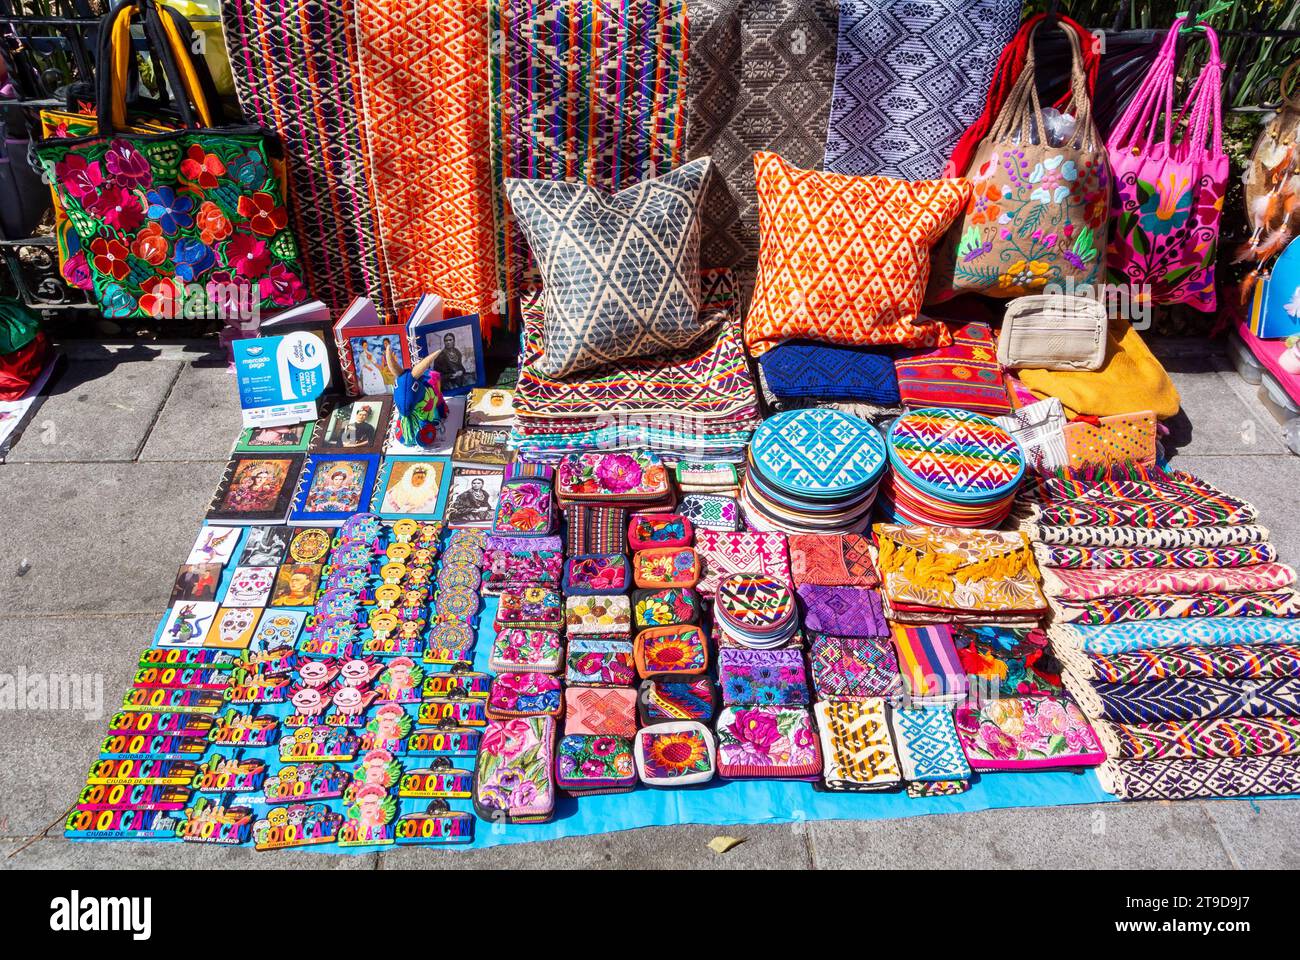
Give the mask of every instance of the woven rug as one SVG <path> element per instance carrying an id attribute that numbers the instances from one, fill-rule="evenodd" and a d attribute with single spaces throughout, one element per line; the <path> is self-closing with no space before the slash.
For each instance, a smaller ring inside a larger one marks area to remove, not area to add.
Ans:
<path id="1" fill-rule="evenodd" d="M 450 314 L 479 314 L 485 336 L 497 326 L 500 302 L 496 272 L 492 172 L 489 156 L 487 10 L 484 0 L 440 0 L 436 4 L 411 0 L 354 0 L 353 17 L 359 60 L 361 90 L 377 221 L 385 252 L 391 306 L 399 312 L 410 309 L 425 292 L 442 296 Z"/>
<path id="2" fill-rule="evenodd" d="M 1252 524 L 1228 526 L 1167 529 L 1132 526 L 1075 526 L 1028 523 L 1021 526 L 1034 541 L 1047 544 L 1081 546 L 1173 549 L 1183 547 L 1216 547 L 1265 543 L 1269 538 L 1269 531 L 1263 526 Z"/>
<path id="3" fill-rule="evenodd" d="M 1112 597 L 1073 602 L 1051 598 L 1051 605 L 1058 623 L 1090 625 L 1123 624 L 1140 621 L 1197 619 L 1206 618 L 1300 618 L 1300 598 L 1292 589 L 1272 592 L 1227 594 L 1217 593 L 1196 593 L 1144 596 Z"/>
<path id="4" fill-rule="evenodd" d="M 1300 677 L 1300 645 L 1284 643 L 1273 645 L 1252 645 L 1234 644 L 1215 647 L 1183 646 L 1140 650 L 1116 654 L 1089 654 L 1081 650 L 1060 645 L 1054 648 L 1058 657 L 1078 678 L 1116 683 L 1141 683 L 1157 679 L 1206 677 L 1225 678 Z"/>
<path id="5" fill-rule="evenodd" d="M 1072 601 L 1081 601 L 1112 597 L 1201 593 L 1238 593 L 1275 591 L 1292 585 L 1295 581 L 1295 571 L 1288 565 L 1276 563 L 1263 563 L 1245 567 L 1096 570 L 1047 568 L 1042 571 L 1045 592 L 1050 596 Z"/>
<path id="6" fill-rule="evenodd" d="M 825 169 L 850 175 L 880 175 L 912 180 L 939 178 L 959 135 L 981 114 L 997 59 L 1019 25 L 1022 0 L 841 0 L 834 91 L 826 141 Z"/>
<path id="7" fill-rule="evenodd" d="M 1103 789 L 1123 799 L 1186 799 L 1206 797 L 1263 796 L 1300 792 L 1300 766 L 1292 756 L 1142 761 L 1109 760 L 1097 770 Z"/>
<path id="8" fill-rule="evenodd" d="M 238 99 L 247 120 L 275 133 L 283 143 L 288 163 L 287 186 L 295 229 L 311 293 L 335 311 L 345 310 L 355 296 L 366 296 L 384 305 L 384 265 L 368 169 L 368 151 L 357 79 L 357 53 L 350 0 L 230 0 L 221 5 L 223 29 Z"/>
<path id="9" fill-rule="evenodd" d="M 1300 644 L 1300 618 L 1220 616 L 1184 619 L 1156 619 L 1117 624 L 1093 625 L 1054 623 L 1048 631 L 1059 657 L 1064 657 L 1066 648 L 1102 655 L 1121 654 L 1172 647 L 1246 646 L 1264 644 Z"/>
<path id="10" fill-rule="evenodd" d="M 681 160 L 684 118 L 681 86 L 685 82 L 686 0 L 489 0 L 490 48 L 490 124 L 493 182 L 499 188 L 505 177 L 583 182 L 614 192 L 672 170 Z M 508 304 L 519 294 L 532 262 L 525 239 L 509 213 L 503 190 L 498 189 L 496 236 L 498 262 Z"/>
<path id="11" fill-rule="evenodd" d="M 1190 568 L 1237 568 L 1276 561 L 1278 556 L 1277 548 L 1268 542 L 1220 547 L 1142 548 L 1053 545 L 1035 545 L 1035 554 L 1040 566 L 1065 569 L 1108 570 Z"/>
<path id="12" fill-rule="evenodd" d="M 1286 678 L 1253 679 L 1171 678 L 1136 684 L 1117 684 L 1101 681 L 1086 681 L 1076 677 L 1067 669 L 1062 675 L 1067 691 L 1089 717 L 1123 723 L 1139 723 L 1170 720 L 1185 721 L 1234 716 L 1264 717 L 1300 715 L 1300 679 Z"/>
<path id="13" fill-rule="evenodd" d="M 690 30 L 687 88 L 687 157 L 713 156 L 717 175 L 705 198 L 701 261 L 706 266 L 735 268 L 746 302 L 755 277 L 759 240 L 752 153 L 772 149 L 797 168 L 820 169 L 833 88 L 836 51 L 837 0 L 689 0 Z"/>
<path id="14" fill-rule="evenodd" d="M 1118 724 L 1100 720 L 1094 722 L 1093 727 L 1109 758 L 1120 760 L 1179 760 L 1200 758 L 1295 755 L 1300 754 L 1300 717 L 1224 717 L 1205 720 L 1167 721 L 1133 724 Z"/>

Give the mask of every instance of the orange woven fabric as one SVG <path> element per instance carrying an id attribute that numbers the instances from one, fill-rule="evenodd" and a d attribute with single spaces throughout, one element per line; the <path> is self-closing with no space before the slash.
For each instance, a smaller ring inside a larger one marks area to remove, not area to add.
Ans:
<path id="1" fill-rule="evenodd" d="M 966 179 L 948 179 L 911 182 L 876 176 L 858 177 L 793 168 L 775 153 L 760 152 L 754 158 L 759 210 L 760 250 L 755 294 L 745 325 L 745 342 L 755 357 L 786 339 L 807 338 L 844 345 L 938 346 L 952 343 L 946 325 L 918 316 L 929 274 L 930 251 L 968 201 L 972 186 Z"/>
<path id="2" fill-rule="evenodd" d="M 450 314 L 479 314 L 485 336 L 502 320 L 496 266 L 488 95 L 488 0 L 356 0 L 354 9 L 366 127 L 370 146 L 370 173 L 387 264 L 388 293 L 399 316 L 411 308 L 424 292 L 442 296 Z"/>

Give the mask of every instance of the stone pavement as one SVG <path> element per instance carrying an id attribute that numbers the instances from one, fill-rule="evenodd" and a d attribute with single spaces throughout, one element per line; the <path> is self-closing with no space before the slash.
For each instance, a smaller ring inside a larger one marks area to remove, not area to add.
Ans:
<path id="1" fill-rule="evenodd" d="M 103 676 L 103 704 L 119 701 L 128 685 L 130 663 L 152 634 L 224 465 L 240 420 L 225 360 L 200 345 L 135 344 L 119 347 L 77 341 L 63 347 L 69 363 L 0 470 L 0 673 L 77 673 Z M 1300 867 L 1300 800 L 1125 804 L 1008 810 L 885 821 L 803 823 L 791 826 L 667 827 L 470 852 L 407 849 L 363 856 L 333 857 L 286 851 L 273 855 L 274 867 L 323 866 L 342 869 L 424 867 L 925 867 Z M 79 711 L 0 713 L 0 867 L 246 867 L 266 864 L 252 851 L 202 848 L 180 844 L 68 843 L 60 828 L 104 733 L 105 716 L 88 719 Z M 1155 344 L 1182 393 L 1185 414 L 1173 423 L 1174 462 L 1258 504 L 1287 562 L 1300 562 L 1300 513 L 1293 512 L 1300 483 L 1300 460 L 1285 449 L 1279 428 L 1228 362 L 1221 343 L 1172 339 Z M 744 843 L 721 855 L 706 846 L 718 834 L 744 838 Z"/>

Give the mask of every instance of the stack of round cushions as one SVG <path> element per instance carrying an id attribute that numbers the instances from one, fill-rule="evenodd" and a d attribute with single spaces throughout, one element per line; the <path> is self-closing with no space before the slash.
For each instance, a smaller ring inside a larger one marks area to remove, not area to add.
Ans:
<path id="1" fill-rule="evenodd" d="M 798 629 L 797 605 L 792 585 L 784 579 L 764 574 L 740 573 L 721 579 L 715 597 L 714 614 L 723 637 L 734 645 L 757 649 L 775 649 L 787 643 Z"/>
<path id="2" fill-rule="evenodd" d="M 995 527 L 1007 517 L 1025 470 L 1025 456 L 1015 438 L 988 418 L 970 411 L 942 408 L 925 408 L 901 416 L 890 426 L 887 437 L 891 470 L 881 492 L 882 512 L 894 522 L 924 525 L 972 527 Z"/>
<path id="3" fill-rule="evenodd" d="M 784 411 L 764 421 L 755 432 L 748 452 L 748 466 L 739 499 L 750 525 L 760 531 L 794 533 L 826 533 L 859 532 L 869 523 L 877 489 L 887 465 L 886 446 L 879 432 L 867 420 L 828 407 Z"/>

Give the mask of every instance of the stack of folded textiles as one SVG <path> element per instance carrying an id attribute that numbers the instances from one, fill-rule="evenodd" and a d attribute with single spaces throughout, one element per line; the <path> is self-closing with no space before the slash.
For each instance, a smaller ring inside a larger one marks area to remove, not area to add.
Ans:
<path id="1" fill-rule="evenodd" d="M 1051 648 L 1062 665 L 1062 682 L 1092 722 L 1108 758 L 1099 771 L 1105 789 L 1128 800 L 1300 793 L 1300 598 L 1293 588 L 1295 570 L 1280 563 L 1254 507 L 1187 473 L 1129 464 L 1108 471 L 1040 476 L 1017 510 L 1033 543 L 1052 611 Z"/>
<path id="2" fill-rule="evenodd" d="M 511 443 L 525 459 L 551 461 L 565 454 L 593 448 L 605 450 L 649 449 L 673 461 L 680 459 L 740 462 L 754 429 L 761 420 L 758 397 L 745 353 L 729 273 L 717 270 L 702 277 L 703 310 L 728 312 L 729 318 L 718 325 L 718 331 L 681 354 L 650 360 L 630 360 L 616 367 L 563 379 L 540 372 L 536 363 L 543 353 L 543 299 L 540 288 L 526 292 L 521 303 L 523 328 L 520 373 L 514 400 L 516 414 Z"/>
<path id="3" fill-rule="evenodd" d="M 762 355 L 758 362 L 759 384 L 768 407 L 776 411 L 821 407 L 830 407 L 861 416 L 870 417 L 901 412 L 899 384 L 892 355 L 887 350 L 844 346 L 807 340 L 795 340 L 780 344 Z"/>

